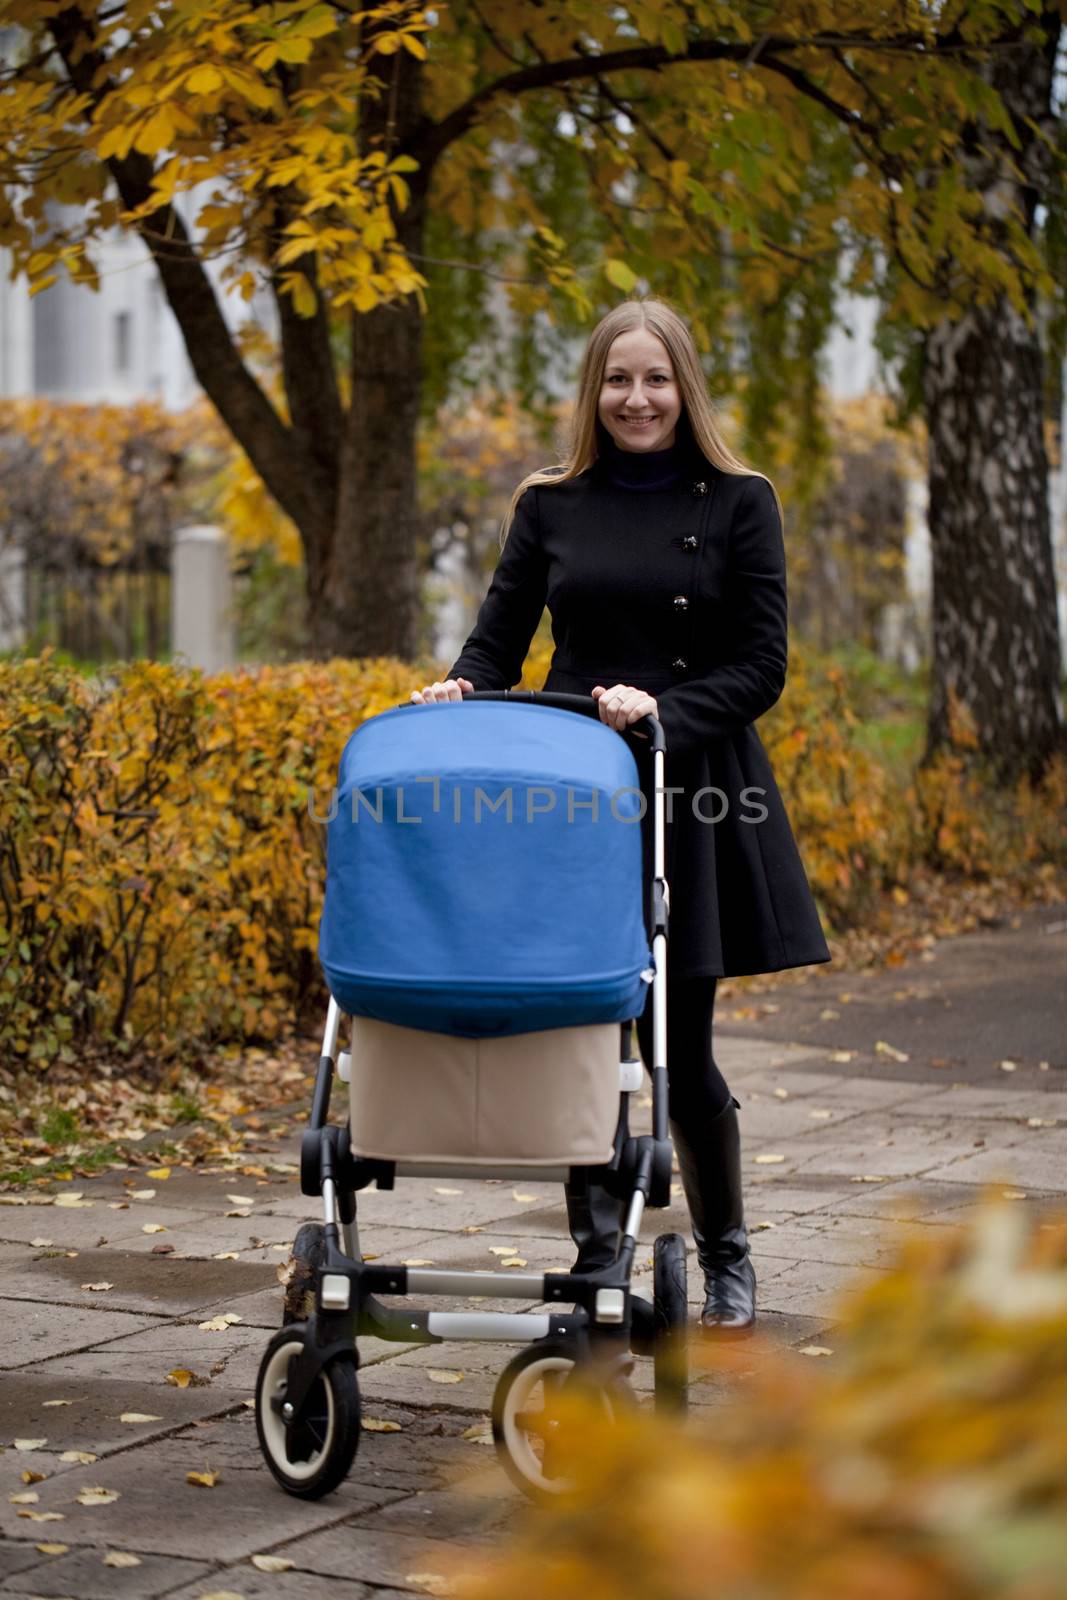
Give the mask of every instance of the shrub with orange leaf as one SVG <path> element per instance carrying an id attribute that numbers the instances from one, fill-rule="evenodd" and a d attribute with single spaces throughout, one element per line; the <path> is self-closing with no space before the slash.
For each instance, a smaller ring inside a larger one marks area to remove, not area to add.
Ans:
<path id="1" fill-rule="evenodd" d="M 572 1429 L 566 1469 L 576 1494 L 532 1518 L 504 1554 L 481 1565 L 459 1590 L 465 1600 L 615 1600 L 624 1593 L 652 1600 L 1013 1600 L 1058 1600 L 1067 1590 L 1067 1220 L 1049 1221 L 1000 1200 L 981 1207 L 966 1229 L 931 1236 L 916 1228 L 891 1271 L 847 1300 L 833 1335 L 834 1363 L 816 1363 L 750 1346 L 744 1357 L 723 1350 L 714 1361 L 740 1368 L 741 1384 L 733 1399 L 686 1426 L 640 1411 L 613 1425 L 591 1407 L 582 1430 Z"/>
<path id="2" fill-rule="evenodd" d="M 411 688 L 441 670 L 384 659 L 266 667 L 212 677 L 142 661 L 91 680 L 46 656 L 0 662 L 0 1035 L 15 1058 L 40 1069 L 92 1046 L 150 1043 L 157 1053 L 254 1038 L 270 1039 L 323 994 L 315 951 L 324 877 L 324 818 L 343 741 L 363 720 L 407 699 Z M 924 863 L 973 880 L 991 872 L 1023 882 L 1054 873 L 1067 862 L 1067 765 L 1055 764 L 1041 785 L 995 792 L 953 751 L 915 777 L 910 788 L 864 747 L 845 677 L 838 668 L 800 655 L 782 702 L 761 724 L 823 914 L 836 931 L 881 915 L 884 888 L 902 888 Z M 543 683 L 550 647 L 540 633 L 526 665 L 525 685 Z"/>
<path id="3" fill-rule="evenodd" d="M 90 680 L 46 657 L 0 663 L 0 1034 L 14 1057 L 41 1069 L 89 1044 L 151 1042 L 156 1049 L 255 1037 L 273 1037 L 321 989 L 315 949 L 324 873 L 323 826 L 309 813 L 308 793 L 319 794 L 325 816 L 342 744 L 358 723 L 407 697 L 413 669 L 392 661 L 336 662 L 203 678 L 197 673 L 149 662 L 120 667 L 106 679 Z"/>

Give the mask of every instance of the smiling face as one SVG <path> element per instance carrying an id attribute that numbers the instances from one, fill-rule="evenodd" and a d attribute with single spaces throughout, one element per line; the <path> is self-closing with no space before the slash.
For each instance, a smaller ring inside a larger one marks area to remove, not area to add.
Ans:
<path id="1" fill-rule="evenodd" d="M 632 451 L 649 451 L 667 449 L 674 443 L 676 426 L 682 409 L 680 395 L 669 355 L 663 342 L 646 327 L 638 327 L 616 337 L 609 348 L 598 404 L 599 419 L 620 449 Z"/>

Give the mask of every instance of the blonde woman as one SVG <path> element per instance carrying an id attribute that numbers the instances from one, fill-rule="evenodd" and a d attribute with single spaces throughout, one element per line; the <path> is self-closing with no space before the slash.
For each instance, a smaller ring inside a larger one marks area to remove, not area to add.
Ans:
<path id="1" fill-rule="evenodd" d="M 513 687 L 546 602 L 550 610 L 555 648 L 545 689 L 594 696 L 601 720 L 620 731 L 650 712 L 663 724 L 667 747 L 668 877 L 672 888 L 667 1003 L 669 1098 L 672 1131 L 707 1293 L 701 1323 L 714 1333 L 745 1332 L 755 1320 L 755 1282 L 743 1214 L 738 1106 L 713 1058 L 712 1023 L 717 978 L 828 961 L 830 956 L 784 808 L 754 724 L 780 697 L 786 676 L 786 579 L 780 507 L 770 482 L 731 454 L 719 432 L 695 345 L 685 323 L 665 303 L 652 299 L 617 306 L 594 328 L 584 355 L 567 457 L 562 465 L 532 473 L 518 485 L 505 519 L 502 554 L 475 625 L 447 679 L 412 693 L 413 702 L 460 699 L 463 691 Z M 567 1193 L 569 1225 L 579 1252 L 575 1270 L 595 1271 L 614 1259 L 619 1227 L 618 1204 L 596 1185 L 571 1184 Z M 643 1059 L 652 1061 L 650 1008 L 637 1024 Z"/>

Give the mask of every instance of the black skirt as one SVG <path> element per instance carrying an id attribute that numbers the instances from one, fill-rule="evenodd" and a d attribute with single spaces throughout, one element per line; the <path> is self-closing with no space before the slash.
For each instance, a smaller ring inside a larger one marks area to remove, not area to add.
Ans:
<path id="1" fill-rule="evenodd" d="M 702 749 L 673 757 L 667 744 L 666 787 L 683 791 L 668 796 L 669 814 L 666 837 L 667 875 L 670 888 L 669 949 L 670 971 L 676 976 L 733 976 L 769 972 L 831 959 L 795 840 L 768 758 L 755 728 L 749 725 L 736 735 L 708 742 Z M 650 802 L 643 826 L 646 872 L 650 870 L 652 774 L 651 754 L 638 749 L 633 741 L 642 787 Z M 544 689 L 587 696 L 597 681 L 553 667 Z M 641 686 L 654 695 L 658 687 L 645 672 Z"/>

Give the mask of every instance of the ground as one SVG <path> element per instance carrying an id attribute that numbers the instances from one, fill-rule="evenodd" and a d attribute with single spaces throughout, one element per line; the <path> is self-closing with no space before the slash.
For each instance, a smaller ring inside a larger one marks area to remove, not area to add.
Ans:
<path id="1" fill-rule="evenodd" d="M 337 1493 L 311 1506 L 285 1497 L 260 1462 L 249 1401 L 261 1352 L 280 1319 L 279 1271 L 300 1221 L 317 1213 L 297 1190 L 294 1133 L 264 1156 L 194 1171 L 142 1164 L 0 1194 L 0 1300 L 5 1316 L 0 1436 L 0 1591 L 37 1597 L 310 1600 L 441 1592 L 456 1551 L 496 1539 L 522 1511 L 483 1437 L 490 1395 L 507 1355 L 498 1345 L 361 1346 L 364 1417 L 398 1424 L 398 1432 L 365 1431 L 351 1476 Z M 962 1220 L 984 1186 L 994 1185 L 1024 1204 L 1063 1204 L 1067 1179 L 1067 913 L 1046 905 L 932 946 L 894 970 L 840 974 L 831 969 L 719 1006 L 718 1057 L 742 1106 L 748 1202 L 758 1274 L 761 1335 L 767 1346 L 832 1352 L 839 1293 L 879 1272 L 903 1227 L 940 1231 Z M 411 1182 L 359 1201 L 363 1251 L 390 1259 L 487 1268 L 506 1245 L 533 1269 L 570 1260 L 561 1193 L 544 1186 L 458 1179 Z M 714 1367 L 693 1386 L 696 1423 L 731 1385 Z M 644 1237 L 686 1225 L 679 1194 L 669 1212 L 646 1214 Z M 650 1246 L 640 1252 L 637 1288 L 649 1288 Z M 634 1387 L 648 1397 L 650 1363 L 638 1361 Z M 189 1472 L 219 1476 L 210 1489 L 188 1482 Z"/>

